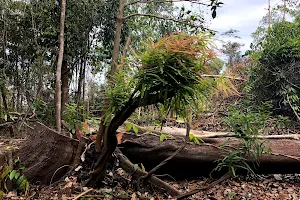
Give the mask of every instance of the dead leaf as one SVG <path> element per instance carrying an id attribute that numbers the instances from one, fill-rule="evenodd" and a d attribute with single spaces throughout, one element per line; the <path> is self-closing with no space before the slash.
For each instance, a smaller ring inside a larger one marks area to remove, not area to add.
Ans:
<path id="1" fill-rule="evenodd" d="M 273 177 L 274 175 L 275 180 L 280 181 L 282 180 L 282 175 L 278 174 L 274 174 Z"/>
<path id="2" fill-rule="evenodd" d="M 137 200 L 137 196 L 136 193 L 133 193 L 131 196 L 131 200 Z"/>
<path id="3" fill-rule="evenodd" d="M 71 182 L 66 182 L 68 183 L 64 185 L 66 186 L 63 187 L 63 189 L 72 188 L 73 187 L 73 183 Z"/>
<path id="4" fill-rule="evenodd" d="M 240 184 L 234 181 L 232 182 L 235 186 L 240 187 Z"/>
<path id="5" fill-rule="evenodd" d="M 17 195 L 17 193 L 13 191 L 9 192 L 5 197 L 8 198 L 16 197 Z"/>
<path id="6" fill-rule="evenodd" d="M 79 126 L 78 128 L 77 124 L 75 124 L 75 130 L 76 136 L 78 140 L 82 140 L 81 139 L 84 134 L 81 130 L 80 132 Z"/>
<path id="7" fill-rule="evenodd" d="M 96 139 L 97 135 L 90 135 L 89 137 L 92 141 L 96 141 Z"/>
<path id="8" fill-rule="evenodd" d="M 87 131 L 88 127 L 88 120 L 85 120 L 84 125 L 83 123 L 82 130 L 83 132 Z"/>
<path id="9" fill-rule="evenodd" d="M 78 166 L 75 170 L 77 172 L 84 167 L 81 166 Z"/>
<path id="10" fill-rule="evenodd" d="M 123 133 L 120 133 L 116 134 L 117 139 L 118 143 L 118 144 L 122 144 L 122 141 Z"/>
<path id="11" fill-rule="evenodd" d="M 287 194 L 279 194 L 279 196 L 280 200 L 283 200 L 290 199 L 290 196 Z"/>

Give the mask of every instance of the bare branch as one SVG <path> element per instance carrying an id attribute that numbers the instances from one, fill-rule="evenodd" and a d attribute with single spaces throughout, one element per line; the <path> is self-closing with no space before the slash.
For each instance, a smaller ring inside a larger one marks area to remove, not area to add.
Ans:
<path id="1" fill-rule="evenodd" d="M 289 99 L 289 95 L 287 95 L 287 99 L 288 103 L 293 111 L 298 121 L 300 121 L 300 117 L 297 112 L 292 105 Z"/>
<path id="2" fill-rule="evenodd" d="M 222 78 L 223 77 L 224 78 L 231 79 L 235 80 L 246 81 L 245 79 L 233 77 L 230 76 L 216 75 L 215 75 L 204 74 L 200 76 L 202 77 L 217 78 Z"/>
<path id="3" fill-rule="evenodd" d="M 204 29 L 204 27 L 200 25 L 198 25 L 191 23 L 187 20 L 177 20 L 173 18 L 169 18 L 161 16 L 150 14 L 145 14 L 137 13 L 133 13 L 135 14 L 131 14 L 125 17 L 124 20 L 126 20 L 132 17 L 138 16 L 143 17 L 148 17 L 160 19 L 164 20 L 171 21 L 184 24 L 188 25 L 192 27 L 196 27 L 200 28 L 200 27 Z"/>
<path id="4" fill-rule="evenodd" d="M 209 6 L 211 5 L 204 3 L 200 2 L 197 0 L 147 0 L 149 1 L 145 0 L 137 0 L 139 1 L 130 2 L 124 5 L 125 7 L 128 6 L 140 3 L 164 3 L 171 2 L 169 3 L 180 2 L 190 2 L 190 3 L 202 5 Z"/>

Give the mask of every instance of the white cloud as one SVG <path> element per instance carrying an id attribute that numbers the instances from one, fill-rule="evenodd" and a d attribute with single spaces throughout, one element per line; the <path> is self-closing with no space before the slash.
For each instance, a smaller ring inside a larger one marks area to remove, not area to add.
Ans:
<path id="1" fill-rule="evenodd" d="M 246 8 L 241 8 L 239 9 L 234 12 L 229 10 L 227 12 L 229 13 L 221 13 L 220 16 L 215 19 L 212 20 L 210 28 L 220 30 L 227 30 L 234 27 L 236 29 L 247 26 L 251 21 L 251 25 L 254 22 L 258 26 L 261 19 L 267 12 L 265 9 L 265 5 L 253 5 Z"/>

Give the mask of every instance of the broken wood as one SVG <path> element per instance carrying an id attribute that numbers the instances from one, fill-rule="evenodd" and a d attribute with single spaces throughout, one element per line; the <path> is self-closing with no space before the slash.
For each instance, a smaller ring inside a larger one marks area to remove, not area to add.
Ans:
<path id="1" fill-rule="evenodd" d="M 216 166 L 216 161 L 223 158 L 227 155 L 227 151 L 219 147 L 227 140 L 225 139 L 219 139 L 213 138 L 212 143 L 208 143 L 197 145 L 193 144 L 189 144 L 162 168 L 158 170 L 158 173 L 163 174 L 169 174 L 177 178 L 181 178 L 196 177 L 202 175 L 208 175 Z M 123 134 L 123 143 L 119 145 L 122 152 L 134 163 L 142 163 L 148 170 L 153 168 L 176 151 L 178 147 L 182 145 L 181 140 L 167 140 L 163 142 L 160 142 L 158 137 L 151 135 L 145 135 L 141 137 Z M 273 153 L 265 153 L 259 160 L 260 165 L 257 168 L 255 172 L 262 174 L 268 174 L 279 173 L 283 174 L 300 173 L 300 141 L 296 140 L 279 139 L 265 140 L 266 149 L 271 148 Z M 228 145 L 235 147 L 239 144 L 239 140 L 227 142 Z M 251 165 L 255 164 L 251 159 L 246 162 Z"/>
<path id="2" fill-rule="evenodd" d="M 120 166 L 126 171 L 133 174 L 132 175 L 132 177 L 137 180 L 141 177 L 147 175 L 147 172 L 145 172 L 140 169 L 139 168 L 135 169 L 134 165 L 127 157 L 122 154 L 120 150 L 116 149 L 117 150 L 115 152 L 116 156 L 120 162 Z M 168 192 L 170 195 L 175 196 L 182 194 L 176 189 L 160 179 L 153 175 L 149 177 L 149 182 L 157 187 L 162 189 Z M 135 173 L 132 173 L 133 171 Z"/>
<path id="3" fill-rule="evenodd" d="M 30 182 L 37 182 L 48 185 L 53 175 L 56 170 L 65 165 L 72 165 L 75 155 L 77 149 L 78 141 L 60 134 L 57 132 L 40 123 L 36 123 L 34 126 L 34 130 L 30 130 L 29 135 L 22 145 L 19 151 L 19 157 L 21 162 L 25 167 L 24 174 Z M 58 171 L 53 178 L 53 181 L 56 181 L 68 171 L 68 167 Z"/>

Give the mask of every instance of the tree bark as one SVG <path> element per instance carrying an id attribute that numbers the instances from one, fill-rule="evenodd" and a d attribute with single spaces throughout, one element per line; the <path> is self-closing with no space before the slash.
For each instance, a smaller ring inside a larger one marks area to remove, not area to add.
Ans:
<path id="1" fill-rule="evenodd" d="M 84 62 L 84 58 L 82 57 L 81 59 L 79 71 L 79 75 L 77 88 L 76 101 L 77 105 L 79 106 L 81 98 L 81 93 L 82 89 L 81 91 L 82 85 L 82 76 L 83 72 L 82 74 Z"/>
<path id="2" fill-rule="evenodd" d="M 217 165 L 216 161 L 224 158 L 229 153 L 220 147 L 228 140 L 219 138 L 217 139 L 211 139 L 211 143 L 203 143 L 199 145 L 189 144 L 170 161 L 157 172 L 160 174 L 169 174 L 175 178 L 191 178 L 204 175 L 207 176 Z M 120 145 L 120 149 L 124 155 L 128 157 L 133 163 L 143 163 L 147 170 L 153 168 L 176 151 L 178 147 L 182 145 L 182 140 L 167 140 L 161 143 L 158 136 L 144 135 L 143 137 L 139 137 L 132 135 L 123 134 L 124 143 Z M 300 173 L 300 140 L 276 139 L 269 139 L 265 141 L 266 149 L 271 148 L 273 152 L 269 153 L 264 153 L 259 160 L 259 165 L 254 171 L 259 174 L 274 174 L 278 173 L 283 174 Z M 226 144 L 233 147 L 236 147 L 240 144 L 237 140 L 226 143 Z M 247 158 L 247 163 L 252 167 L 255 161 L 251 158 Z M 223 170 L 220 174 L 226 173 L 226 169 Z"/>
<path id="3" fill-rule="evenodd" d="M 63 57 L 64 49 L 64 28 L 65 16 L 66 4 L 66 0 L 62 0 L 61 3 L 61 10 L 60 25 L 59 48 L 59 53 L 57 65 L 56 76 L 56 120 L 56 128 L 59 133 L 61 132 L 61 112 L 62 108 L 61 103 L 61 78 L 62 72 L 61 74 L 62 68 Z"/>
<path id="4" fill-rule="evenodd" d="M 9 112 L 8 111 L 8 108 L 6 96 L 5 85 L 5 80 L 1 80 L 2 82 L 1 84 L 0 82 L 0 87 L 2 98 L 4 109 L 5 113 Z"/>
<path id="5" fill-rule="evenodd" d="M 112 56 L 111 68 L 110 73 L 110 83 L 113 83 L 114 81 L 114 76 L 117 70 L 118 59 L 120 47 L 121 39 L 121 35 L 122 27 L 124 19 L 124 5 L 125 1 L 124 0 L 120 0 L 119 4 L 119 8 L 116 23 L 116 28 L 114 42 L 114 46 Z"/>
<path id="6" fill-rule="evenodd" d="M 69 70 L 67 61 L 64 60 L 62 63 L 62 68 L 61 83 L 62 91 L 61 108 L 61 115 L 62 117 L 65 110 L 66 104 L 68 103 L 69 95 Z"/>
<path id="7" fill-rule="evenodd" d="M 104 179 L 108 162 L 112 154 L 116 148 L 117 144 L 116 132 L 119 126 L 123 124 L 127 119 L 135 110 L 139 105 L 139 99 L 134 99 L 130 98 L 126 105 L 123 106 L 123 107 L 115 116 L 107 126 L 104 126 L 105 128 L 103 136 L 103 141 L 101 151 L 96 163 L 93 169 L 93 173 L 92 173 L 90 178 L 87 183 L 88 186 L 96 187 L 101 185 L 103 179 Z M 100 135 L 100 130 L 98 134 Z"/>
<path id="8" fill-rule="evenodd" d="M 84 62 L 82 74 L 82 100 L 84 104 L 85 98 L 85 89 L 86 85 L 85 82 L 86 68 L 87 60 L 87 56 L 85 53 L 84 58 Z"/>

